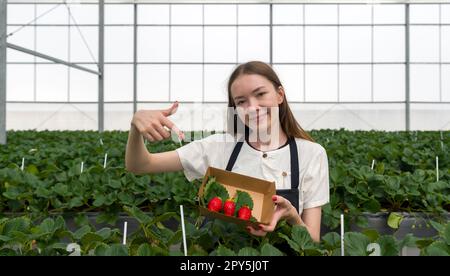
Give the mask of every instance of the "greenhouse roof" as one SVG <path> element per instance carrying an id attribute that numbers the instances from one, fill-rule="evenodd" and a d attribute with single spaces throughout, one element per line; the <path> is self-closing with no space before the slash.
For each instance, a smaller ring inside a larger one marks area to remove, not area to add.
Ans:
<path id="1" fill-rule="evenodd" d="M 203 0 L 199 1 L 191 0 L 168 0 L 164 1 L 160 0 L 105 0 L 104 3 L 122 3 L 126 4 L 135 3 L 226 3 L 230 4 L 235 3 L 262 3 L 260 4 L 269 3 L 303 3 L 307 4 L 322 3 L 338 3 L 342 4 L 346 3 L 353 4 L 367 4 L 390 3 L 395 3 L 399 4 L 406 3 L 425 3 L 429 4 L 438 3 L 449 3 L 450 5 L 450 0 L 311 0 L 307 1 L 303 0 L 221 0 Z M 65 2 L 70 4 L 85 3 L 98 3 L 98 0 L 36 0 L 32 1 L 28 0 L 6 0 L 10 3 L 63 3 Z"/>

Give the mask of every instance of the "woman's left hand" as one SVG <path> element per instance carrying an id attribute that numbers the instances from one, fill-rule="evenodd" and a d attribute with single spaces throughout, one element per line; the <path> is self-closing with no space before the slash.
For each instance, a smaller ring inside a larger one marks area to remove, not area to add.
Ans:
<path id="1" fill-rule="evenodd" d="M 279 220 L 283 219 L 287 219 L 289 221 L 296 221 L 300 219 L 299 215 L 296 210 L 290 202 L 290 201 L 281 196 L 275 195 L 272 198 L 275 204 L 275 211 L 271 221 L 269 225 L 260 224 L 258 230 L 250 226 L 246 227 L 248 232 L 254 235 L 259 236 L 265 236 L 269 232 L 274 231 Z"/>

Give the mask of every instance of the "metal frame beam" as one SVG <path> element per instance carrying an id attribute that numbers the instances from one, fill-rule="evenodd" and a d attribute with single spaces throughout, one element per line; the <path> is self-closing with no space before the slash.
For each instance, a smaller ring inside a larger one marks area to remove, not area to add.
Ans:
<path id="1" fill-rule="evenodd" d="M 7 42 L 7 47 L 18 51 L 38 57 L 44 59 L 51 61 L 55 63 L 61 64 L 81 70 L 87 72 L 98 75 L 102 74 L 101 73 L 81 66 L 74 63 L 71 63 L 45 54 L 28 49 L 14 44 L 8 43 Z"/>
<path id="2" fill-rule="evenodd" d="M 98 67 L 101 74 L 99 75 L 98 80 L 98 131 L 103 133 L 104 127 L 104 0 L 99 0 L 98 4 L 99 12 L 99 18 L 98 41 Z"/>
<path id="3" fill-rule="evenodd" d="M 105 0 L 105 3 L 110 4 L 163 4 L 222 4 L 295 4 L 305 4 L 318 5 L 339 4 L 343 5 L 366 4 L 404 4 L 408 3 L 415 4 L 443 4 L 448 3 L 448 0 L 374 0 L 168 0 L 164 1 L 160 0 Z M 14 4 L 33 4 L 38 2 L 44 4 L 51 4 L 64 3 L 66 0 L 8 0 Z M 97 4 L 97 0 L 78 0 L 77 2 L 84 4 Z"/>
<path id="4" fill-rule="evenodd" d="M 134 4 L 133 19 L 133 71 L 133 114 L 136 113 L 137 109 L 137 76 L 138 72 L 137 67 L 137 50 L 138 52 L 137 45 L 137 37 L 138 33 L 137 29 L 138 19 L 138 9 L 137 4 Z"/>
<path id="5" fill-rule="evenodd" d="M 409 18 L 410 20 L 409 11 L 409 7 L 410 8 L 409 4 L 405 4 L 405 129 L 406 131 L 410 131 L 410 50 L 410 37 L 409 35 L 410 31 Z"/>
<path id="6" fill-rule="evenodd" d="M 0 0 L 0 144 L 6 144 L 7 140 L 6 129 L 6 79 L 7 75 L 6 68 L 6 64 L 7 52 L 6 54 L 7 44 L 7 0 Z"/>

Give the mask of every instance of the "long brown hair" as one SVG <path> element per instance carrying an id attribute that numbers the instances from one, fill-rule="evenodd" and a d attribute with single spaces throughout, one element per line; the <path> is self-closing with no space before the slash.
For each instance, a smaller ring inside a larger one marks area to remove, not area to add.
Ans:
<path id="1" fill-rule="evenodd" d="M 228 92 L 228 107 L 233 107 L 235 111 L 236 106 L 233 98 L 231 94 L 231 87 L 233 83 L 240 75 L 247 74 L 254 74 L 262 76 L 269 80 L 273 85 L 276 91 L 282 85 L 277 75 L 271 66 L 263 62 L 257 61 L 252 61 L 240 65 L 234 70 L 229 79 L 227 88 Z M 279 106 L 279 112 L 280 124 L 287 137 L 301 138 L 306 140 L 313 141 L 310 135 L 304 130 L 296 120 L 288 104 L 285 93 L 282 100 L 284 101 Z M 238 120 L 236 113 L 232 113 L 229 108 L 227 116 L 228 118 L 228 132 L 236 136 L 238 128 L 237 125 L 243 123 L 239 118 Z"/>

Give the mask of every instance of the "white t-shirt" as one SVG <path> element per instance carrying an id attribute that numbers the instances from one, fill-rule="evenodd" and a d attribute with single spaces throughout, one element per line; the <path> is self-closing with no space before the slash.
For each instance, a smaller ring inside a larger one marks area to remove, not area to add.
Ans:
<path id="1" fill-rule="evenodd" d="M 298 153 L 300 171 L 299 172 L 299 214 L 305 209 L 321 206 L 329 202 L 329 182 L 328 163 L 326 151 L 321 145 L 304 139 L 296 138 Z M 211 166 L 225 170 L 229 159 L 236 143 L 235 139 L 229 134 L 215 134 L 199 140 L 196 140 L 177 149 L 176 149 L 183 167 L 186 178 L 190 181 L 203 177 L 208 167 Z M 291 189 L 291 183 L 290 154 L 289 144 L 278 149 L 266 152 L 259 151 L 250 146 L 247 142 L 244 142 L 240 152 L 232 170 L 234 172 L 271 181 L 275 181 L 276 189 Z"/>

